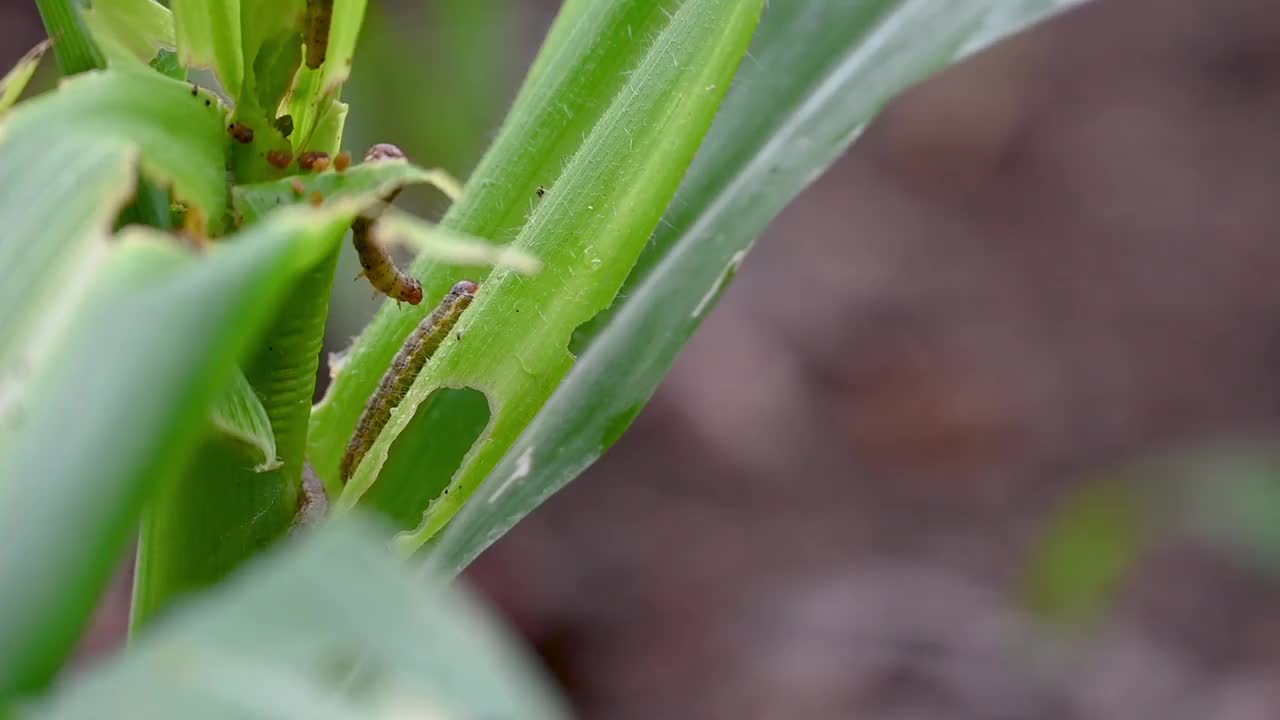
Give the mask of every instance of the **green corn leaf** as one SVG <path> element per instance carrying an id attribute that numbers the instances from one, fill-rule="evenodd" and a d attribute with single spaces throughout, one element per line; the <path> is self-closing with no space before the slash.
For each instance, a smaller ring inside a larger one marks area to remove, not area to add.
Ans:
<path id="1" fill-rule="evenodd" d="M 105 68 L 106 64 L 104 57 L 90 35 L 79 13 L 80 3 L 76 0 L 35 0 L 49 37 L 54 41 L 54 50 L 59 70 L 64 77 L 92 70 Z"/>
<path id="2" fill-rule="evenodd" d="M 547 268 L 531 278 L 499 269 L 484 283 L 479 296 L 396 411 L 339 499 L 337 508 L 349 507 L 371 486 L 393 440 L 412 458 L 415 444 L 429 443 L 439 429 L 417 424 L 410 436 L 398 437 L 418 405 L 438 387 L 473 388 L 487 394 L 494 420 L 467 457 L 450 487 L 429 507 L 423 525 L 407 537 L 407 545 L 419 544 L 437 531 L 471 492 L 540 407 L 572 363 L 567 348 L 572 331 L 610 303 L 663 211 L 707 128 L 751 35 L 761 5 L 717 0 L 690 0 L 673 11 L 657 35 L 637 40 L 648 47 L 592 131 L 586 137 L 549 194 L 539 202 L 513 246 L 541 258 Z M 411 472 L 377 478 L 394 486 L 421 480 Z"/>
<path id="3" fill-rule="evenodd" d="M 287 105 L 296 127 L 292 140 L 295 153 L 307 150 L 320 150 L 332 153 L 338 144 L 319 129 L 326 117 L 334 112 L 333 105 L 338 98 L 343 84 L 349 76 L 356 46 L 365 13 L 366 0 L 332 0 L 332 13 L 324 63 L 318 68 L 300 67 Z"/>
<path id="4" fill-rule="evenodd" d="M 242 371 L 237 370 L 229 386 L 218 399 L 212 410 L 212 422 L 214 427 L 229 439 L 241 443 L 254 455 L 257 462 L 253 469 L 259 473 L 279 468 L 281 464 L 277 456 L 275 438 L 267 412 Z"/>
<path id="5" fill-rule="evenodd" d="M 254 564 L 222 587 L 177 610 L 171 620 L 146 633 L 125 652 L 61 685 L 51 696 L 30 703 L 16 717 L 55 720 L 89 718 L 218 718 L 363 720 L 367 718 L 517 718 L 524 720 L 557 720 L 569 714 L 523 647 L 469 594 L 444 588 L 390 557 L 376 532 L 364 524 L 332 523 Z"/>
<path id="6" fill-rule="evenodd" d="M 457 181 L 439 169 L 425 169 L 401 160 L 388 160 L 354 165 L 343 174 L 333 171 L 304 175 L 268 182 L 235 186 L 232 191 L 232 204 L 239 221 L 243 223 L 257 222 L 273 210 L 293 204 L 307 204 L 315 192 L 327 203 L 344 198 L 357 198 L 364 195 L 381 196 L 410 185 L 425 184 L 438 188 L 447 195 L 454 196 L 459 192 Z"/>
<path id="7" fill-rule="evenodd" d="M 1028 24 L 1063 4 L 1049 1 L 953 3 L 948 0 L 883 0 L 850 6 L 838 0 L 774 4 L 766 12 L 746 63 L 677 197 L 614 304 L 575 335 L 576 365 L 554 396 L 493 473 L 490 480 L 433 550 L 437 560 L 452 569 L 460 569 L 516 522 L 596 460 L 619 437 L 647 401 L 685 343 L 727 286 L 747 250 L 776 214 L 845 150 L 873 114 L 895 93 L 960 56 Z"/>
<path id="8" fill-rule="evenodd" d="M 141 149 L 140 166 L 145 176 L 159 185 L 170 187 L 175 198 L 200 214 L 215 233 L 223 227 L 226 211 L 225 109 L 213 94 L 142 68 L 132 69 L 122 68 L 84 74 L 65 81 L 58 91 L 34 99 L 7 115 L 0 127 L 0 143 L 17 153 L 33 153 L 54 143 L 52 139 L 74 135 L 137 144 Z M 16 172 L 32 165 L 4 166 Z"/>
<path id="9" fill-rule="evenodd" d="M 0 81 L 0 117 L 17 102 L 23 91 L 33 76 L 41 60 L 52 45 L 52 41 L 46 40 L 35 47 L 23 56 L 15 65 Z"/>
<path id="10" fill-rule="evenodd" d="M 332 231 L 333 217 L 286 214 L 246 237 L 199 258 L 177 251 L 171 238 L 137 231 L 116 245 L 96 273 L 84 267 L 79 280 L 89 285 L 48 362 L 32 370 L 22 414 L 0 451 L 0 599 L 0 699 L 44 685 L 73 646 L 120 557 L 145 499 L 186 460 L 205 431 L 211 406 L 233 377 L 236 361 L 263 328 L 294 279 L 328 249 L 313 240 L 317 232 Z M 114 178 L 128 167 L 128 153 L 94 169 Z M 0 216 L 0 222 L 10 222 L 22 209 Z M 0 285 L 9 283 L 12 269 L 5 267 Z"/>
<path id="11" fill-rule="evenodd" d="M 514 237 L 527 220 L 539 186 L 551 187 L 633 73 L 659 31 L 671 22 L 666 9 L 648 0 L 625 0 L 606 2 L 569 2 L 564 5 L 497 139 L 468 182 L 467 195 L 450 209 L 443 226 L 490 240 Z M 388 302 L 354 345 L 346 363 L 313 415 L 308 453 L 317 471 L 327 484 L 336 483 L 339 460 L 365 405 L 402 342 L 429 311 L 428 307 L 400 308 Z M 459 277 L 459 269 L 426 261 L 415 263 L 412 274 L 421 279 L 427 298 L 440 298 Z M 452 468 L 423 469 L 411 493 L 432 498 L 448 483 Z M 488 419 L 488 409 L 469 403 L 439 415 L 458 418 L 458 428 L 470 428 Z M 436 428 L 447 436 L 454 431 Z"/>
<path id="12" fill-rule="evenodd" d="M 173 15 L 168 9 L 154 0 L 115 0 L 111 2 L 96 2 L 83 11 L 83 18 L 94 39 L 111 62 L 134 62 L 144 64 L 150 63 L 161 50 L 175 51 L 177 44 Z"/>
<path id="13" fill-rule="evenodd" d="M 212 69 L 223 87 L 232 98 L 240 98 L 245 69 L 242 37 L 240 0 L 171 0 L 171 8 L 173 13 L 180 60 L 183 66 Z"/>

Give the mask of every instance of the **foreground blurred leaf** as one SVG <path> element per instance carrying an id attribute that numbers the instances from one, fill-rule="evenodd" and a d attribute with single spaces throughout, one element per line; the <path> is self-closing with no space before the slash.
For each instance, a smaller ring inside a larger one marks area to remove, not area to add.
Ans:
<path id="1" fill-rule="evenodd" d="M 146 176 L 162 186 L 171 186 L 175 199 L 190 206 L 216 230 L 222 226 L 226 209 L 225 147 L 224 108 L 214 95 L 143 68 L 86 73 L 64 82 L 58 91 L 35 98 L 11 112 L 0 127 L 0 142 L 20 153 L 38 152 L 72 136 L 124 143 L 136 143 L 141 149 L 140 167 Z M 6 185 L 28 201 L 46 189 L 26 182 Z M 34 167 L 31 163 L 13 167 L 13 173 Z"/>
<path id="2" fill-rule="evenodd" d="M 4 142 L 0 146 L 0 197 L 0 219 L 6 231 L 0 237 L 0 306 L 7 310 L 0 313 L 0 439 L 7 435 L 31 401 L 26 396 L 31 375 L 54 359 L 59 338 L 73 318 L 88 283 L 84 276 L 106 254 L 105 236 L 116 213 L 132 193 L 134 153 L 123 143 L 62 140 L 48 144 Z"/>
<path id="3" fill-rule="evenodd" d="M 0 698 L 44 685 L 73 646 L 122 552 L 143 504 L 158 482 L 179 468 L 207 429 L 210 406 L 232 377 L 236 361 L 274 312 L 290 282 L 325 249 L 310 241 L 318 220 L 290 214 L 198 260 L 176 250 L 170 237 L 137 234 L 116 246 L 105 269 L 79 280 L 92 286 L 76 309 L 71 327 L 45 365 L 35 370 L 22 421 L 0 459 L 0 673 Z M 2 269 L 0 287 L 10 281 L 8 268 Z M 0 218 L 0 222 L 19 221 L 21 213 Z"/>
<path id="4" fill-rule="evenodd" d="M 31 705 L 19 717 L 65 720 L 84 718 L 218 718 L 291 719 L 519 718 L 523 720 L 551 720 L 568 716 L 532 661 L 469 595 L 446 591 L 390 558 L 377 533 L 348 521 L 326 524 L 313 534 L 258 563 L 220 589 L 185 607 L 105 666 L 73 680 L 51 698 Z"/>
<path id="5" fill-rule="evenodd" d="M 22 57 L 6 75 L 0 79 L 0 117 L 4 114 L 18 99 L 33 76 L 41 60 L 52 45 L 52 41 L 46 40 L 36 46 Z"/>
<path id="6" fill-rule="evenodd" d="M 253 470 L 260 472 L 276 469 L 281 464 L 276 455 L 276 442 L 268 414 L 243 372 L 237 370 L 230 384 L 215 403 L 212 413 L 212 421 L 215 428 L 228 437 L 243 444 L 254 453 L 259 461 Z"/>
<path id="7" fill-rule="evenodd" d="M 851 5 L 843 0 L 771 3 L 738 78 L 677 196 L 615 303 L 575 335 L 576 363 L 564 382 L 433 551 L 440 563 L 457 571 L 531 510 L 591 464 L 616 441 L 649 399 L 679 352 L 722 293 L 753 242 L 782 208 L 840 156 L 878 109 L 896 93 L 967 52 L 1022 27 L 1065 3 L 1046 0 L 956 2 L 952 0 L 875 0 Z"/>

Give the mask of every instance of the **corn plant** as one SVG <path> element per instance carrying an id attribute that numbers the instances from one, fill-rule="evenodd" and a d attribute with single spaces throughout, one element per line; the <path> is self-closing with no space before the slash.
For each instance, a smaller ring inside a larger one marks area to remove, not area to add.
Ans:
<path id="1" fill-rule="evenodd" d="M 772 0 L 566 0 L 492 145 L 464 184 L 409 159 L 342 149 L 346 117 L 378 108 L 350 107 L 342 101 L 366 7 L 358 0 L 36 0 L 52 39 L 23 60 L 0 84 L 0 700 L 23 717 L 223 717 L 562 717 L 565 711 L 524 657 L 465 597 L 440 588 L 516 522 L 602 455 L 638 414 L 770 220 L 844 151 L 877 110 L 903 87 L 1066 4 L 1069 0 Z M 312 404 L 330 288 L 350 228 L 372 284 L 393 295 L 337 363 L 322 401 Z M 115 660 L 53 686 L 119 560 L 138 537 L 130 647 Z M 453 202 L 438 226 L 387 207 L 401 187 L 433 184 Z M 56 90 L 18 102 L 39 55 L 50 48 L 65 79 Z M 448 324 L 422 329 L 436 302 L 465 279 L 466 303 L 447 307 Z M 410 268 L 389 268 L 382 243 L 406 242 L 420 251 Z M 406 338 L 430 339 L 411 359 Z M 428 568 L 425 582 L 397 554 Z M 403 78 L 404 94 L 427 78 Z"/>

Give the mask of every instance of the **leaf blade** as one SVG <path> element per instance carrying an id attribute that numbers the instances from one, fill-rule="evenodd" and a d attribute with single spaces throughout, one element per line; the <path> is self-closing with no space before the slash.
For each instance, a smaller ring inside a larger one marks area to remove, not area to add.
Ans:
<path id="1" fill-rule="evenodd" d="M 650 397 L 679 352 L 729 282 L 748 249 L 773 217 L 845 150 L 863 126 L 892 95 L 936 68 L 1072 2 L 1033 0 L 1009 7 L 997 3 L 961 4 L 940 0 L 890 0 L 863 4 L 855 14 L 839 1 L 771 5 L 741 73 L 678 195 L 614 305 L 576 336 L 577 364 L 526 433 L 493 471 L 491 480 L 432 548 L 432 559 L 457 572 L 521 518 L 593 463 L 622 433 Z"/>

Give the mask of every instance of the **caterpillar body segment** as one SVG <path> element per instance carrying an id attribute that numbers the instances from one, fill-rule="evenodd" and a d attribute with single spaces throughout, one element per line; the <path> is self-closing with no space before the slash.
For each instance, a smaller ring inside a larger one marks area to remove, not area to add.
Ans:
<path id="1" fill-rule="evenodd" d="M 406 340 L 366 405 L 340 464 L 340 476 L 344 484 L 348 481 L 389 420 L 392 412 L 400 403 L 428 361 L 451 331 L 464 311 L 469 307 L 478 289 L 478 284 L 465 280 L 456 283 L 430 315 L 426 317 Z"/>
<path id="2" fill-rule="evenodd" d="M 393 299 L 415 305 L 422 301 L 422 289 L 419 281 L 396 266 L 390 253 L 374 236 L 374 225 L 386 208 L 392 204 L 400 192 L 398 187 L 382 197 L 378 203 L 363 212 L 352 224 L 353 245 L 359 257 L 363 275 L 376 290 Z M 404 159 L 405 155 L 397 146 L 383 143 L 372 146 L 364 157 L 366 163 L 394 159 Z"/>
<path id="3" fill-rule="evenodd" d="M 308 68 L 314 70 L 319 68 L 325 62 L 333 10 L 334 0 L 307 0 L 306 4 L 304 41 L 305 45 L 305 63 Z"/>
<path id="4" fill-rule="evenodd" d="M 353 245 L 359 257 L 362 269 L 361 273 L 376 290 L 393 299 L 413 305 L 419 304 L 423 298 L 423 291 L 419 281 L 396 266 L 390 252 L 372 237 L 373 220 L 365 217 L 359 217 L 352 223 Z"/>

